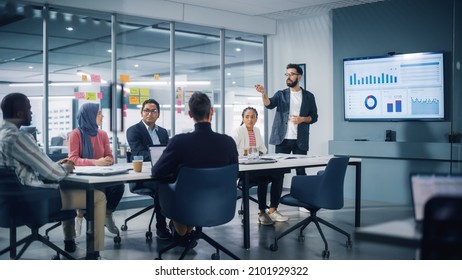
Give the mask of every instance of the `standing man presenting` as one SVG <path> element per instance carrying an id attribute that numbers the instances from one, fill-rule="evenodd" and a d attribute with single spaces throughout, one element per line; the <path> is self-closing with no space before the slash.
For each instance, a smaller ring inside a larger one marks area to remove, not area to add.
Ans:
<path id="1" fill-rule="evenodd" d="M 167 130 L 157 125 L 156 122 L 160 114 L 160 107 L 158 102 L 153 99 L 149 99 L 144 101 L 141 108 L 141 116 L 142 120 L 138 123 L 128 128 L 126 134 L 127 140 L 131 150 L 131 156 L 142 155 L 145 162 L 151 160 L 149 148 L 150 145 L 167 145 L 169 138 Z M 166 220 L 165 216 L 161 213 L 160 205 L 157 192 L 153 197 L 154 201 L 154 208 L 156 212 L 156 234 L 159 239 L 169 239 L 171 236 L 170 232 L 167 228 Z M 129 185 L 131 191 L 148 186 L 153 183 L 150 182 L 146 183 L 133 183 Z"/>
<path id="2" fill-rule="evenodd" d="M 310 125 L 318 120 L 317 108 L 314 95 L 310 92 L 302 88 L 299 83 L 303 75 L 303 71 L 299 65 L 295 64 L 288 64 L 285 72 L 286 83 L 289 88 L 277 91 L 270 99 L 261 83 L 255 86 L 257 91 L 261 93 L 263 102 L 266 108 L 271 109 L 277 108 L 273 124 L 269 143 L 276 146 L 274 151 L 277 153 L 295 154 L 306 155 L 309 149 L 309 135 Z M 305 168 L 296 168 L 296 175 L 306 175 Z"/>

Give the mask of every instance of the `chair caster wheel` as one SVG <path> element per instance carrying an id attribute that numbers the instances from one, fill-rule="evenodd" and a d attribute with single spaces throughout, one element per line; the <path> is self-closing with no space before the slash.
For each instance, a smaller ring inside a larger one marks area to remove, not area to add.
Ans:
<path id="1" fill-rule="evenodd" d="M 60 260 L 60 256 L 59 255 L 56 255 L 52 256 L 51 260 Z"/>
<path id="2" fill-rule="evenodd" d="M 220 255 L 218 253 L 214 253 L 211 255 L 211 259 L 214 260 L 220 260 Z"/>
<path id="3" fill-rule="evenodd" d="M 145 237 L 146 235 L 146 240 L 149 241 L 147 240 L 152 240 L 152 236 L 153 236 L 152 232 L 146 232 Z"/>
<path id="4" fill-rule="evenodd" d="M 156 260 L 162 260 L 162 258 L 158 257 L 156 258 L 154 259 Z"/>
<path id="5" fill-rule="evenodd" d="M 271 244 L 269 248 L 270 248 L 271 252 L 272 250 L 273 252 L 278 250 L 278 245 L 276 244 Z"/>
<path id="6" fill-rule="evenodd" d="M 121 237 L 119 236 L 115 236 L 114 239 L 114 243 L 116 244 L 120 244 L 121 242 Z"/>
<path id="7" fill-rule="evenodd" d="M 242 210 L 238 210 L 238 215 L 243 215 L 244 211 Z"/>
<path id="8" fill-rule="evenodd" d="M 121 228 L 122 231 L 127 231 L 128 228 L 127 225 L 122 225 Z"/>
<path id="9" fill-rule="evenodd" d="M 302 235 L 300 236 L 298 236 L 298 241 L 300 242 L 304 242 L 305 241 L 305 237 Z"/>
<path id="10" fill-rule="evenodd" d="M 330 255 L 330 252 L 328 250 L 324 250 L 322 253 L 323 260 L 324 259 L 329 259 Z"/>
<path id="11" fill-rule="evenodd" d="M 352 241 L 351 240 L 347 240 L 346 243 L 346 247 L 350 249 L 352 248 Z"/>

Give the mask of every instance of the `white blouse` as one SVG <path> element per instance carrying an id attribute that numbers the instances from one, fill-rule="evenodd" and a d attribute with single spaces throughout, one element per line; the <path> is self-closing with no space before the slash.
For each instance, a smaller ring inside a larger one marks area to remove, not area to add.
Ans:
<path id="1" fill-rule="evenodd" d="M 244 149 L 248 149 L 250 145 L 249 144 L 249 136 L 247 128 L 243 125 L 238 127 L 235 131 L 233 135 L 233 139 L 235 140 L 240 157 L 241 155 L 242 157 Z M 254 126 L 253 130 L 255 135 L 256 143 L 256 145 L 258 149 L 262 154 L 266 154 L 267 153 L 267 149 L 264 144 L 263 141 L 261 134 L 258 128 Z"/>

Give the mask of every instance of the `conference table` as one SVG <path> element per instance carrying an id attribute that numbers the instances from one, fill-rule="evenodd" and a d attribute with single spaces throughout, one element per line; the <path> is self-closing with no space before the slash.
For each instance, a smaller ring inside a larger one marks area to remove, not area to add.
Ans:
<path id="1" fill-rule="evenodd" d="M 250 248 L 250 231 L 249 208 L 249 179 L 252 174 L 266 174 L 299 167 L 308 168 L 321 167 L 326 166 L 329 160 L 333 156 L 310 156 L 282 155 L 277 157 L 277 162 L 261 164 L 239 164 L 239 172 L 244 178 L 242 194 L 243 204 L 243 246 L 246 250 Z M 141 181 L 148 181 L 153 180 L 151 176 L 151 164 L 148 162 L 144 162 L 142 172 L 135 172 L 131 170 L 132 165 L 125 163 L 115 164 L 113 168 L 126 168 L 129 173 L 104 176 L 70 174 L 63 180 L 66 184 L 74 187 L 86 189 L 86 193 L 87 205 L 94 205 L 94 190 L 103 188 L 110 183 L 127 183 Z M 361 189 L 361 160 L 356 158 L 350 158 L 349 165 L 355 166 L 355 227 L 360 227 Z M 86 258 L 91 259 L 94 255 L 94 207 L 87 207 Z"/>
<path id="2" fill-rule="evenodd" d="M 111 175 L 85 175 L 71 174 L 63 179 L 63 181 L 67 187 L 73 187 L 86 189 L 86 197 L 87 205 L 94 205 L 94 189 L 102 189 L 110 183 L 128 183 L 132 182 L 153 180 L 151 176 L 151 165 L 148 161 L 143 164 L 142 172 L 135 172 L 132 170 L 132 164 L 122 163 L 113 165 L 111 168 L 116 169 L 127 169 L 126 173 Z M 92 259 L 94 255 L 94 207 L 87 207 L 86 211 L 87 213 L 86 218 L 87 222 L 86 241 L 86 259 Z M 97 170 L 104 170 L 104 168 L 98 167 L 93 167 L 96 173 Z M 76 166 L 76 170 L 80 169 Z M 83 167 L 87 169 L 89 167 Z"/>
<path id="3" fill-rule="evenodd" d="M 244 178 L 242 190 L 243 208 L 243 231 L 244 249 L 250 249 L 250 229 L 249 206 L 249 199 L 250 179 L 251 175 L 263 175 L 284 172 L 288 169 L 303 168 L 325 167 L 329 160 L 334 156 L 317 156 L 295 155 L 276 154 L 264 158 L 275 159 L 277 162 L 257 164 L 239 164 L 239 171 L 242 177 Z M 360 227 L 361 193 L 361 159 L 357 158 L 350 158 L 348 165 L 355 166 L 355 227 Z"/>

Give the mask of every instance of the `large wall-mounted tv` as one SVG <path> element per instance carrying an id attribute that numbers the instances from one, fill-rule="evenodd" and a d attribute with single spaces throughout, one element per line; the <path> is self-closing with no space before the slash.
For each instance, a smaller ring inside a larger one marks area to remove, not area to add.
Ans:
<path id="1" fill-rule="evenodd" d="M 433 121 L 444 120 L 444 73 L 443 52 L 426 52 L 420 53 L 397 54 L 388 56 L 353 58 L 344 59 L 344 105 L 345 121 L 395 121 L 418 120 Z"/>

